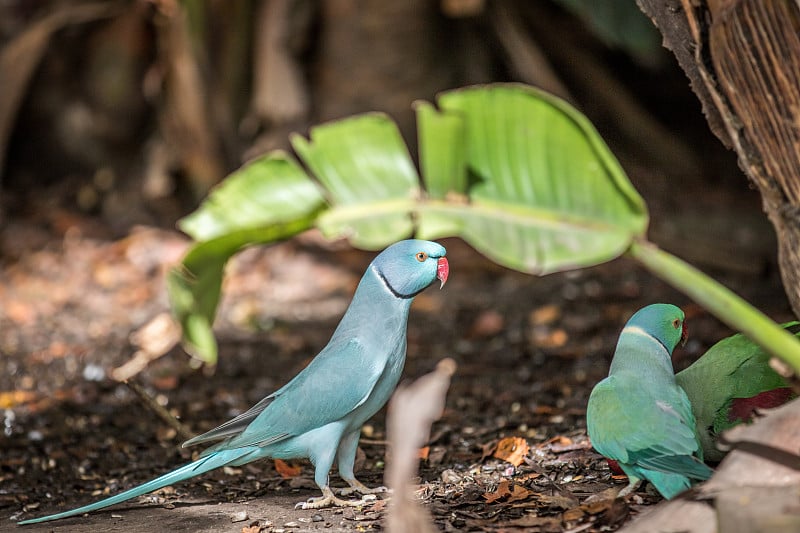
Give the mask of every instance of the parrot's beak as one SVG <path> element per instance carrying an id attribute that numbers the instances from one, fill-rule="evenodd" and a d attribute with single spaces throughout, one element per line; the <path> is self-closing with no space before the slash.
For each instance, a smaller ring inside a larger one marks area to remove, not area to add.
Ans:
<path id="1" fill-rule="evenodd" d="M 682 326 L 682 330 L 680 342 L 681 346 L 685 346 L 686 343 L 688 338 L 688 328 L 685 321 L 684 322 Z"/>
<path id="2" fill-rule="evenodd" d="M 441 283 L 440 288 L 444 286 L 448 278 L 449 274 L 449 264 L 446 257 L 439 257 L 437 264 L 437 279 L 439 279 Z"/>

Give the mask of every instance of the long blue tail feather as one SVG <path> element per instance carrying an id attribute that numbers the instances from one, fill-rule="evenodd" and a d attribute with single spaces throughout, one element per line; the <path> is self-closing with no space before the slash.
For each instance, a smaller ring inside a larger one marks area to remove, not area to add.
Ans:
<path id="1" fill-rule="evenodd" d="M 187 464 L 157 478 L 113 496 L 78 508 L 47 516 L 21 521 L 17 524 L 22 525 L 39 523 L 79 515 L 114 505 L 204 473 L 226 465 L 252 452 L 253 448 L 239 448 L 230 450 L 221 450 Z"/>

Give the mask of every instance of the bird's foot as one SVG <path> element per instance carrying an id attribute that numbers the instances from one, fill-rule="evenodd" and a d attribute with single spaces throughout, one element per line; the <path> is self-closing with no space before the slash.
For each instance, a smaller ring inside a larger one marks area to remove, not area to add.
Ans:
<path id="1" fill-rule="evenodd" d="M 617 495 L 617 498 L 624 498 L 632 493 L 637 490 L 640 485 L 642 481 L 637 479 L 638 480 L 631 480 L 628 485 L 621 490 Z"/>
<path id="2" fill-rule="evenodd" d="M 372 494 L 366 494 L 359 500 L 344 500 L 335 496 L 329 487 L 322 488 L 323 496 L 321 497 L 310 498 L 304 502 L 300 502 L 295 505 L 295 509 L 309 510 L 310 509 L 319 509 L 327 507 L 357 507 L 370 504 L 376 501 L 376 497 Z"/>
<path id="3" fill-rule="evenodd" d="M 380 486 L 372 488 L 366 486 L 354 478 L 353 480 L 346 480 L 350 486 L 346 488 L 338 489 L 338 494 L 342 496 L 348 496 L 357 493 L 363 495 L 386 494 L 391 492 L 391 490 L 384 486 Z"/>

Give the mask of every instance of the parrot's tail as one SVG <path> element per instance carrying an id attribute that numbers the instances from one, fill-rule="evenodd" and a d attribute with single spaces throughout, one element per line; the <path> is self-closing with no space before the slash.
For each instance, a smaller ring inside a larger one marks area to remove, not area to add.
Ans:
<path id="1" fill-rule="evenodd" d="M 220 450 L 181 467 L 153 480 L 110 497 L 78 508 L 47 516 L 18 522 L 19 525 L 34 524 L 79 515 L 104 508 L 159 489 L 226 465 L 241 458 L 253 452 L 255 448 L 239 448 L 228 450 Z"/>

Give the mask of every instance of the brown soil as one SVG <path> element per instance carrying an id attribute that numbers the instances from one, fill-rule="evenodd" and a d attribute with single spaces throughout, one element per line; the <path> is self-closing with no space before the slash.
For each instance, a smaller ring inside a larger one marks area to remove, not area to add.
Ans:
<path id="1" fill-rule="evenodd" d="M 410 379 L 428 372 L 445 356 L 459 362 L 442 419 L 434 425 L 427 459 L 421 463 L 419 494 L 442 530 L 598 531 L 615 529 L 661 498 L 641 491 L 624 503 L 589 496 L 625 485 L 590 448 L 585 433 L 584 409 L 591 386 L 605 375 L 619 329 L 630 314 L 645 304 L 661 301 L 679 304 L 687 311 L 691 342 L 676 352 L 676 367 L 683 367 L 730 331 L 699 307 L 626 258 L 585 270 L 536 278 L 496 267 L 458 240 L 447 240 L 452 275 L 444 290 L 429 289 L 416 299 L 410 320 L 408 360 L 404 375 Z M 177 232 L 139 227 L 122 239 L 107 238 L 97 221 L 73 214 L 67 233 L 59 233 L 57 226 L 17 222 L 3 229 L 0 285 L 0 403 L 5 435 L 0 441 L 0 529 L 12 529 L 14 521 L 68 509 L 152 478 L 190 459 L 192 451 L 179 448 L 180 437 L 148 409 L 127 386 L 109 379 L 109 371 L 131 359 L 134 349 L 128 335 L 168 308 L 163 282 L 166 269 L 181 257 L 187 243 Z M 194 432 L 206 430 L 237 414 L 286 382 L 325 344 L 372 254 L 324 245 L 312 234 L 287 243 L 244 252 L 229 267 L 217 328 L 220 345 L 220 362 L 212 376 L 190 368 L 188 357 L 178 347 L 152 364 L 135 379 Z M 276 531 L 380 529 L 384 504 L 345 510 L 295 511 L 292 504 L 317 494 L 309 464 L 302 463 L 301 475 L 284 479 L 268 461 L 204 475 L 152 496 L 89 515 L 27 528 L 31 531 Z M 743 256 L 740 267 L 711 272 L 778 321 L 792 318 L 771 260 Z M 367 485 L 381 485 L 385 452 L 383 411 L 364 432 L 361 478 Z M 492 456 L 498 442 L 508 436 L 522 437 L 531 448 L 518 468 Z M 730 229 L 735 231 L 743 212 L 732 210 Z M 754 202 L 747 199 L 748 213 L 758 212 Z"/>

